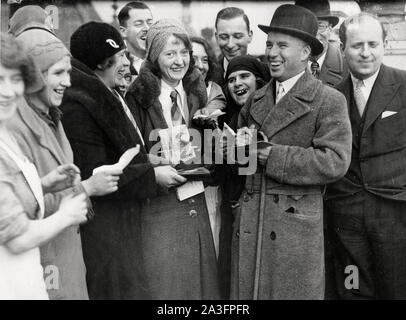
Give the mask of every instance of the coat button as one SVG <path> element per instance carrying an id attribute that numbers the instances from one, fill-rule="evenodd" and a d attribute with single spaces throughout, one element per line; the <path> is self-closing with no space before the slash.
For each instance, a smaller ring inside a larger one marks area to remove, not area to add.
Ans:
<path id="1" fill-rule="evenodd" d="M 277 195 L 273 195 L 273 199 L 274 203 L 278 203 L 279 201 L 279 195 L 275 194 Z"/>
<path id="2" fill-rule="evenodd" d="M 193 209 L 189 211 L 189 216 L 193 218 L 195 218 L 197 215 L 198 214 L 196 210 Z"/>
<path id="3" fill-rule="evenodd" d="M 275 240 L 276 239 L 276 235 L 274 231 L 273 230 L 270 234 L 270 236 L 271 240 Z"/>
<path id="4" fill-rule="evenodd" d="M 236 233 L 236 237 L 239 238 L 240 237 L 240 233 L 239 229 Z"/>
<path id="5" fill-rule="evenodd" d="M 190 204 L 194 204 L 195 202 L 195 200 L 193 199 L 189 199 L 188 202 Z"/>
<path id="6" fill-rule="evenodd" d="M 251 199 L 248 198 L 250 198 L 248 194 L 246 192 L 243 197 L 243 201 L 246 202 L 247 202 Z"/>

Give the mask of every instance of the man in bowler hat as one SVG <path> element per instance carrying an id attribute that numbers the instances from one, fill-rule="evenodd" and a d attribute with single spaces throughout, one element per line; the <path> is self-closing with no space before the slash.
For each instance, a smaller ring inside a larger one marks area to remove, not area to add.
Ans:
<path id="1" fill-rule="evenodd" d="M 331 14 L 329 0 L 296 0 L 295 4 L 308 9 L 314 13 L 318 20 L 318 27 L 317 38 L 323 45 L 323 51 L 318 55 L 312 57 L 309 66 L 314 76 L 319 79 L 324 83 L 333 87 L 339 83 L 344 77 L 348 75 L 348 68 L 342 56 L 339 46 L 331 43 L 330 38 L 333 29 L 339 22 L 339 18 Z"/>
<path id="2" fill-rule="evenodd" d="M 336 87 L 346 95 L 353 133 L 352 156 L 350 167 L 345 177 L 328 187 L 327 194 L 326 208 L 333 219 L 337 244 L 334 256 L 336 260 L 336 280 L 339 297 L 343 299 L 406 299 L 406 126 L 406 72 L 382 64 L 384 54 L 385 32 L 378 18 L 367 13 L 361 13 L 348 18 L 340 27 L 339 34 L 344 48 L 343 52 L 351 74 Z"/>
<path id="3" fill-rule="evenodd" d="M 236 216 L 236 221 L 233 233 L 231 299 L 324 299 L 323 203 L 322 198 L 326 184 L 333 182 L 344 176 L 350 163 L 351 141 L 351 129 L 344 96 L 313 77 L 307 67 L 310 54 L 319 55 L 324 48 L 317 38 L 317 19 L 312 12 L 299 6 L 287 4 L 277 8 L 269 26 L 259 25 L 260 30 L 268 34 L 265 53 L 273 80 L 250 96 L 239 117 L 239 126 L 242 130 L 255 129 L 261 131 L 268 141 L 269 145 L 250 149 L 250 153 L 257 158 L 259 165 L 256 173 L 248 177 Z"/>

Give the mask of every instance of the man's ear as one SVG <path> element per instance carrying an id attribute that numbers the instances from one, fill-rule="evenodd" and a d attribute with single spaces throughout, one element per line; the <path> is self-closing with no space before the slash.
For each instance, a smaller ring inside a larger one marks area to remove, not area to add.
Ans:
<path id="1" fill-rule="evenodd" d="M 106 65 L 104 62 L 103 64 L 99 64 L 96 66 L 96 70 L 103 71 L 106 69 Z"/>
<path id="2" fill-rule="evenodd" d="M 388 44 L 388 39 L 386 36 L 383 42 L 384 49 L 386 50 L 389 43 Z"/>
<path id="3" fill-rule="evenodd" d="M 302 61 L 305 61 L 310 59 L 312 51 L 310 45 L 307 44 L 303 47 L 302 52 Z"/>
<path id="4" fill-rule="evenodd" d="M 119 26 L 119 30 L 121 35 L 123 38 L 124 39 L 128 38 L 127 37 L 127 28 L 123 26 Z"/>
<path id="5" fill-rule="evenodd" d="M 253 38 L 253 32 L 251 29 L 248 34 L 249 36 L 249 42 L 250 44 Z"/>

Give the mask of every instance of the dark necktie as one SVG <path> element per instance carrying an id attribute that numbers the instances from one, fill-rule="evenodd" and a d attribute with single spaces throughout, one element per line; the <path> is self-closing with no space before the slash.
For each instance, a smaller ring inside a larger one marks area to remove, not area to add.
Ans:
<path id="1" fill-rule="evenodd" d="M 312 61 L 311 64 L 311 71 L 314 77 L 318 78 L 320 71 L 320 67 L 317 61 Z"/>
<path id="2" fill-rule="evenodd" d="M 181 112 L 177 102 L 177 98 L 178 94 L 176 90 L 173 90 L 170 94 L 171 99 L 172 103 L 171 112 L 172 122 L 173 126 L 176 126 L 182 124 L 182 120 L 183 120 Z"/>

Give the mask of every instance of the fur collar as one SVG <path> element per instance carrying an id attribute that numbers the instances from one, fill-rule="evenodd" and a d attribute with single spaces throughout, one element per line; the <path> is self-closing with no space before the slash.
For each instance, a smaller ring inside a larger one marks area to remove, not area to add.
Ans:
<path id="1" fill-rule="evenodd" d="M 140 71 L 139 75 L 131 86 L 129 92 L 134 98 L 137 104 L 145 108 L 149 108 L 155 104 L 159 97 L 161 91 L 160 84 L 160 80 L 151 70 L 151 62 L 145 61 Z M 207 104 L 207 93 L 205 84 L 200 72 L 194 68 L 191 73 L 186 75 L 183 80 L 183 86 L 187 96 L 194 95 L 198 98 L 199 103 L 202 108 Z"/>
<path id="2" fill-rule="evenodd" d="M 127 130 L 133 126 L 125 113 L 119 100 L 104 84 L 91 69 L 79 61 L 72 59 L 72 64 L 73 68 L 71 77 L 72 87 L 67 89 L 64 95 L 62 106 L 62 112 L 68 112 L 71 108 L 70 103 L 74 105 L 78 104 L 87 110 L 95 120 L 100 128 L 103 128 L 104 132 L 108 135 L 110 139 L 117 147 L 121 153 L 128 149 L 129 147 L 133 147 L 136 143 L 140 144 L 139 138 L 135 130 Z"/>

